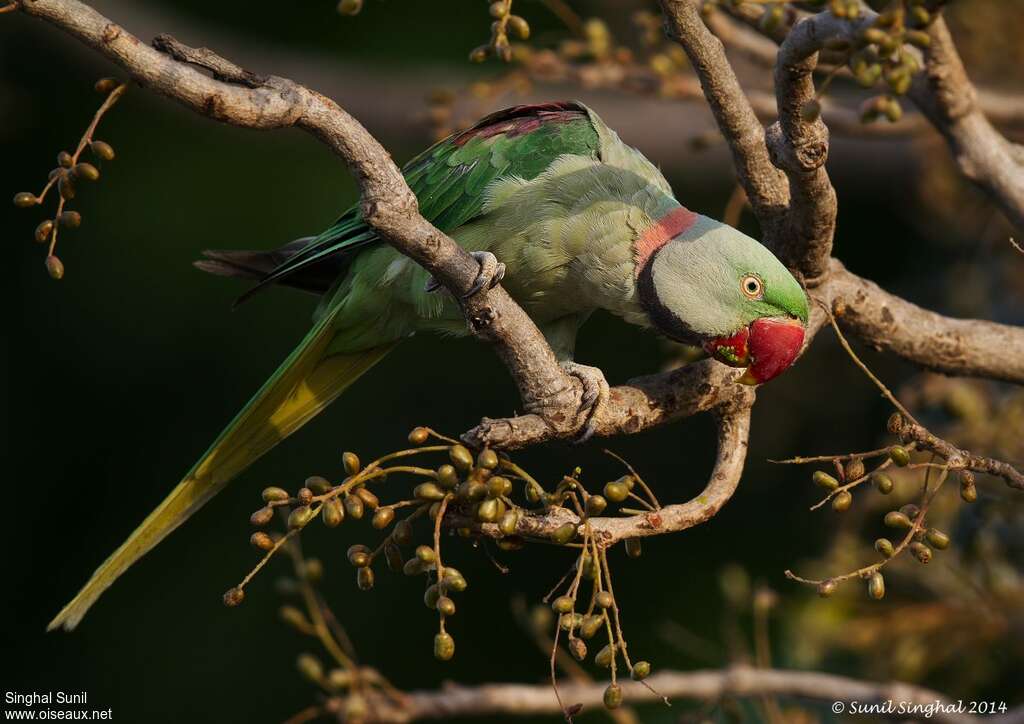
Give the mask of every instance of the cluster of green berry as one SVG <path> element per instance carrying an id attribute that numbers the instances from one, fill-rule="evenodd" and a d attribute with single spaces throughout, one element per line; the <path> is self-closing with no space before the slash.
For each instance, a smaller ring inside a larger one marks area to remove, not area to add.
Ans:
<path id="1" fill-rule="evenodd" d="M 886 90 L 865 100 L 860 107 L 861 122 L 867 123 L 883 118 L 893 122 L 899 121 L 903 114 L 899 99 L 910 89 L 912 78 L 920 69 L 918 49 L 927 48 L 931 40 L 927 28 L 934 18 L 925 0 L 890 0 L 869 26 L 861 28 L 855 39 L 837 38 L 826 43 L 826 49 L 840 61 L 821 84 L 815 98 L 804 104 L 802 115 L 806 121 L 816 120 L 821 114 L 820 99 L 839 70 L 848 66 L 854 80 L 864 88 L 874 88 L 881 82 Z M 708 15 L 723 3 L 735 8 L 749 1 L 764 6 L 757 25 L 763 33 L 779 41 L 798 18 L 794 5 L 829 13 L 837 18 L 853 21 L 860 20 L 864 12 L 860 0 L 817 0 L 797 4 L 776 0 L 705 0 L 701 11 Z"/>
<path id="2" fill-rule="evenodd" d="M 375 582 L 375 565 L 382 559 L 389 570 L 409 576 L 425 576 L 424 604 L 439 615 L 439 627 L 433 642 L 434 657 L 445 662 L 454 656 L 456 643 L 444 624 L 458 610 L 452 595 L 465 591 L 469 585 L 463 573 L 442 561 L 442 532 L 453 529 L 460 537 L 492 537 L 502 551 L 520 550 L 528 538 L 579 550 L 568 590 L 551 604 L 560 615 L 557 631 L 567 633 L 569 651 L 579 660 L 587 657 L 587 641 L 604 630 L 609 642 L 594 657 L 595 663 L 612 670 L 612 683 L 605 698 L 608 707 L 618 706 L 622 696 L 616 680 L 616 661 L 621 655 L 634 679 L 643 680 L 651 669 L 647 662 L 631 662 L 626 652 L 605 549 L 592 533 L 590 521 L 611 507 L 631 500 L 643 510 L 620 507 L 621 513 L 652 512 L 660 507 L 652 492 L 634 470 L 604 485 L 601 494 L 589 494 L 579 480 L 579 468 L 549 491 L 508 457 L 486 448 L 474 455 L 465 445 L 425 427 L 417 427 L 407 436 L 413 447 L 387 454 L 363 466 L 357 455 L 348 451 L 341 456 L 345 477 L 337 485 L 320 476 L 309 477 L 295 494 L 275 485 L 262 490 L 263 505 L 250 516 L 250 522 L 259 529 L 250 536 L 251 544 L 265 555 L 251 572 L 223 596 L 227 606 L 239 605 L 245 598 L 244 588 L 258 571 L 306 527 L 318 519 L 329 528 L 368 518 L 373 529 L 390 532 L 374 547 L 357 542 L 347 550 L 347 560 L 355 568 L 357 588 L 371 591 Z M 381 501 L 379 485 L 398 475 L 413 476 L 412 496 L 389 503 Z M 575 611 L 582 582 L 591 584 L 590 598 L 584 610 Z M 447 461 L 435 466 L 419 465 L 418 456 L 445 455 Z M 277 516 L 286 522 L 287 532 L 275 534 L 264 530 Z M 640 541 L 630 538 L 625 545 L 628 556 L 640 556 Z M 428 522 L 426 540 L 417 541 L 416 522 Z M 298 621 L 294 611 L 285 620 Z M 402 549 L 413 548 L 408 559 Z"/>
<path id="3" fill-rule="evenodd" d="M 512 13 L 512 0 L 495 0 L 489 3 L 489 13 L 492 19 L 491 28 L 491 34 L 488 42 L 473 49 L 468 56 L 472 62 L 480 63 L 493 56 L 508 63 L 512 58 L 512 49 L 509 39 L 509 32 L 522 40 L 528 39 L 530 35 L 530 27 L 527 21 L 522 17 Z"/>
<path id="4" fill-rule="evenodd" d="M 59 200 L 53 216 L 40 222 L 34 232 L 35 242 L 48 245 L 45 263 L 48 274 L 55 279 L 61 279 L 64 275 L 64 264 L 55 252 L 59 228 L 74 229 L 81 225 L 82 218 L 79 212 L 65 208 L 67 203 L 76 197 L 79 181 L 96 182 L 100 177 L 100 172 L 96 165 L 79 159 L 87 149 L 97 162 L 112 161 L 115 157 L 114 149 L 107 143 L 93 138 L 97 125 L 104 114 L 125 91 L 126 85 L 110 78 L 103 78 L 95 83 L 95 89 L 106 97 L 73 153 L 62 150 L 57 154 L 57 165 L 49 173 L 47 182 L 40 193 L 18 192 L 13 199 L 14 205 L 20 208 L 30 208 L 42 204 L 50 190 L 56 186 Z"/>
<path id="5" fill-rule="evenodd" d="M 322 691 L 317 703 L 288 721 L 304 721 L 322 715 L 354 724 L 371 720 L 376 713 L 401 707 L 404 702 L 403 695 L 376 669 L 359 663 L 351 640 L 316 588 L 324 576 L 324 567 L 318 559 L 305 557 L 297 540 L 293 540 L 286 546 L 292 562 L 293 576 L 279 577 L 274 586 L 289 602 L 279 608 L 279 617 L 284 624 L 302 636 L 317 640 L 329 658 L 325 662 L 313 652 L 303 652 L 296 658 L 296 668 L 303 677 Z"/>
<path id="6" fill-rule="evenodd" d="M 822 84 L 815 99 L 805 104 L 802 113 L 806 120 L 812 120 L 820 114 L 819 98 L 825 91 L 833 76 L 844 66 L 849 68 L 853 78 L 861 87 L 869 89 L 883 84 L 884 91 L 866 99 L 860 106 L 860 121 L 867 123 L 883 118 L 894 123 L 902 119 L 903 111 L 899 98 L 909 92 L 914 75 L 920 70 L 919 50 L 929 47 L 930 36 L 926 29 L 933 19 L 923 0 L 892 0 L 870 25 L 862 28 L 853 40 L 835 39 L 826 44 L 826 48 L 833 53 L 839 53 L 842 60 Z M 829 5 L 829 11 L 836 17 L 857 20 L 861 15 L 860 3 L 833 0 Z"/>
<path id="7" fill-rule="evenodd" d="M 588 642 L 602 634 L 607 642 L 593 655 L 593 664 L 610 670 L 610 682 L 602 695 L 605 708 L 614 709 L 622 704 L 622 689 L 618 682 L 619 658 L 624 662 L 631 678 L 636 681 L 644 681 L 651 672 L 651 664 L 645 660 L 634 661 L 630 658 L 621 625 L 619 607 L 614 594 L 606 549 L 598 543 L 590 528 L 589 522 L 585 519 L 583 526 L 583 539 L 579 555 L 570 572 L 547 598 L 551 598 L 567 580 L 567 589 L 551 601 L 551 608 L 558 617 L 552 652 L 554 658 L 561 635 L 565 634 L 567 641 L 566 646 L 571 655 L 580 662 L 586 660 L 589 653 Z M 627 556 L 638 557 L 641 551 L 637 539 L 626 539 Z M 605 494 L 616 491 L 618 486 L 625 487 L 622 483 L 616 482 L 605 485 Z M 590 496 L 585 502 L 589 503 L 600 496 Z M 584 583 L 589 584 L 589 593 L 584 593 Z"/>
<path id="8" fill-rule="evenodd" d="M 844 512 L 852 506 L 852 489 L 869 480 L 881 495 L 890 495 L 896 486 L 893 476 L 886 471 L 891 468 L 914 470 L 923 469 L 925 473 L 921 504 L 908 504 L 886 513 L 883 519 L 884 525 L 903 534 L 895 543 L 888 538 L 877 538 L 873 547 L 883 557 L 880 561 L 843 575 L 816 581 L 801 578 L 787 571 L 787 577 L 814 585 L 822 597 L 831 596 L 841 582 L 855 577 L 866 581 L 869 595 L 876 600 L 885 596 L 885 582 L 881 569 L 891 560 L 906 551 L 923 564 L 932 560 L 934 550 L 945 550 L 950 545 L 950 538 L 945 532 L 925 525 L 928 506 L 950 473 L 949 463 L 915 462 L 911 456 L 917 443 L 904 441 L 908 423 L 900 413 L 892 413 L 887 424 L 888 431 L 901 439 L 899 443 L 878 450 L 839 456 L 824 456 L 820 458 L 797 458 L 787 462 L 831 461 L 835 468 L 835 475 L 823 470 L 816 470 L 811 477 L 814 484 L 827 491 L 827 495 L 815 508 L 829 501 L 836 512 Z M 973 502 L 977 497 L 973 473 L 968 469 L 959 470 L 962 497 L 965 502 Z M 864 460 L 879 459 L 874 469 L 868 472 Z M 929 479 L 933 470 L 939 471 L 935 484 L 931 485 Z"/>
<path id="9" fill-rule="evenodd" d="M 870 122 L 883 117 L 892 122 L 900 120 L 903 112 L 898 98 L 905 95 L 910 88 L 913 76 L 920 70 L 919 56 L 911 48 L 926 49 L 931 41 L 926 29 L 933 16 L 924 6 L 923 0 L 899 0 L 877 16 L 872 26 L 863 30 L 851 51 L 849 65 L 855 79 L 862 87 L 871 88 L 882 82 L 887 91 L 866 100 L 861 106 L 861 118 L 863 122 Z"/>

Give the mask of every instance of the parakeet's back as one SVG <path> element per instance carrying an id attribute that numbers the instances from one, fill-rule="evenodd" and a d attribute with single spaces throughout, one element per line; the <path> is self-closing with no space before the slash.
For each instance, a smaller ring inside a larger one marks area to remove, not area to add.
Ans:
<path id="1" fill-rule="evenodd" d="M 409 161 L 403 168 L 405 178 L 418 200 L 422 216 L 443 231 L 450 233 L 481 214 L 487 199 L 487 189 L 494 181 L 504 178 L 533 179 L 559 157 L 568 154 L 597 158 L 602 142 L 587 108 L 577 103 L 550 103 L 540 105 L 512 107 L 486 117 L 471 128 L 444 139 Z M 363 222 L 358 206 L 354 206 L 328 228 L 302 245 L 301 249 L 264 275 L 250 294 L 271 283 L 298 284 L 312 271 L 332 270 L 335 281 L 343 276 L 354 255 L 383 241 Z"/>

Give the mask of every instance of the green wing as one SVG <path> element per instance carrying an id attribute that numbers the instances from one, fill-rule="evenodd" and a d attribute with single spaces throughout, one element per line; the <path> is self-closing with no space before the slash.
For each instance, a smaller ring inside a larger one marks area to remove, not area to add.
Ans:
<path id="1" fill-rule="evenodd" d="M 447 234 L 481 214 L 486 199 L 483 191 L 496 179 L 513 176 L 531 180 L 547 168 L 558 157 L 567 154 L 598 156 L 599 139 L 585 107 L 576 103 L 550 103 L 512 107 L 488 116 L 471 128 L 446 138 L 409 161 L 403 169 L 405 179 L 417 197 L 421 215 Z M 267 274 L 245 297 L 264 287 L 336 255 L 349 255 L 381 240 L 364 222 L 358 206 L 353 206 L 330 227 L 314 238 L 299 252 Z"/>

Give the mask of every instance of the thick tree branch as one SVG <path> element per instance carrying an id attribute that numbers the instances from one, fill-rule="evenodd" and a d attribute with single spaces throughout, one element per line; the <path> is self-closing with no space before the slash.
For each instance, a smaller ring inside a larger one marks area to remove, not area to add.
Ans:
<path id="1" fill-rule="evenodd" d="M 785 178 L 771 162 L 764 141 L 764 129 L 750 105 L 726 56 L 721 42 L 705 25 L 693 0 L 660 0 L 668 35 L 683 47 L 698 77 L 716 121 L 731 150 L 738 177 L 767 238 L 774 239 L 778 237 L 789 201 Z"/>
<path id="2" fill-rule="evenodd" d="M 609 402 L 595 419 L 595 436 L 606 437 L 621 434 L 630 434 L 709 410 L 720 404 L 743 388 L 733 382 L 742 373 L 710 360 L 687 365 L 672 371 L 635 378 L 623 385 L 611 388 Z M 464 435 L 467 442 L 477 446 L 489 445 L 506 449 L 521 449 L 557 438 L 558 434 L 538 415 L 524 415 L 516 417 L 499 419 L 485 418 L 480 425 Z"/>
<path id="3" fill-rule="evenodd" d="M 244 70 L 207 49 L 192 49 L 167 36 L 159 36 L 152 48 L 87 5 L 75 0 L 23 0 L 18 6 L 24 13 L 47 21 L 69 33 L 122 67 L 139 83 L 181 103 L 200 114 L 239 127 L 270 129 L 297 126 L 317 137 L 342 158 L 359 183 L 363 215 L 367 222 L 398 250 L 417 261 L 458 298 L 471 288 L 480 267 L 466 251 L 420 216 L 417 201 L 391 157 L 361 125 L 332 100 L 290 80 L 274 76 L 262 77 Z M 465 300 L 463 307 L 473 333 L 493 344 L 515 380 L 527 410 L 542 410 L 548 423 L 564 437 L 573 434 L 583 422 L 577 414 L 582 391 L 580 384 L 561 370 L 554 355 L 533 322 L 505 291 L 498 286 Z M 212 78 L 199 71 L 196 66 L 212 71 Z"/>
<path id="4" fill-rule="evenodd" d="M 978 320 L 949 318 L 924 309 L 885 291 L 875 284 L 848 271 L 834 259 L 827 291 L 835 315 L 840 324 L 854 333 L 874 348 L 895 354 L 922 367 L 949 375 L 973 376 L 1024 384 L 1024 328 Z"/>
<path id="5" fill-rule="evenodd" d="M 835 193 L 824 167 L 828 149 L 828 130 L 819 118 L 809 121 L 802 117 L 803 107 L 814 98 L 813 72 L 817 63 L 817 53 L 829 36 L 853 34 L 853 25 L 825 13 L 809 17 L 794 28 L 779 51 L 775 75 L 779 120 L 766 134 L 738 82 L 720 41 L 705 25 L 693 0 L 663 0 L 662 7 L 670 35 L 686 50 L 718 124 L 731 149 L 741 183 L 762 226 L 764 242 L 811 286 L 820 283 L 827 274 L 837 207 Z"/>
<path id="6" fill-rule="evenodd" d="M 1024 147 L 1010 142 L 993 127 L 979 105 L 977 93 L 966 72 L 944 19 L 939 16 L 929 27 L 930 44 L 925 53 L 925 69 L 912 86 L 909 96 L 944 137 L 961 172 L 987 192 L 1006 214 L 1011 223 L 1024 231 Z"/>
<path id="7" fill-rule="evenodd" d="M 734 667 L 730 669 L 685 672 L 665 671 L 647 678 L 650 689 L 634 682 L 622 682 L 623 699 L 626 704 L 656 703 L 664 696 L 679 700 L 714 701 L 729 697 L 789 697 L 811 701 L 857 703 L 861 705 L 891 703 L 923 707 L 915 718 L 924 720 L 924 707 L 932 707 L 928 720 L 943 724 L 966 724 L 983 721 L 993 724 L 1020 724 L 1024 719 L 1024 712 L 1015 709 L 1005 715 L 980 718 L 956 712 L 956 703 L 931 690 L 900 682 L 877 683 L 813 672 Z M 465 716 L 491 716 L 502 715 L 535 716 L 560 713 L 560 707 L 550 685 L 485 684 L 478 686 L 449 685 L 438 691 L 416 691 L 408 693 L 401 708 L 384 700 L 374 711 L 373 724 L 403 724 L 417 720 L 444 719 Z M 586 684 L 571 681 L 558 684 L 563 701 L 582 704 L 585 710 L 600 708 L 605 682 Z"/>
<path id="8" fill-rule="evenodd" d="M 739 401 L 753 401 L 750 389 L 734 382 L 743 372 L 711 360 L 689 363 L 671 371 L 634 378 L 623 385 L 611 387 L 609 403 L 595 419 L 595 435 L 601 437 L 635 433 Z M 495 419 L 485 418 L 480 425 L 465 434 L 463 439 L 475 446 L 492 446 L 510 450 L 525 448 L 559 437 L 540 416 L 529 414 L 515 417 Z M 813 304 L 804 343 L 805 352 L 827 319 L 818 306 Z M 822 290 L 814 290 L 814 296 L 828 304 Z"/>

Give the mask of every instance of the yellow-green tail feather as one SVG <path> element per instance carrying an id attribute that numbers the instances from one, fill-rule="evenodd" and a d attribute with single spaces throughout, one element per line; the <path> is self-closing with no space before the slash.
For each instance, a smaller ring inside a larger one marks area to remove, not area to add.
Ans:
<path id="1" fill-rule="evenodd" d="M 394 347 L 392 343 L 355 353 L 331 354 L 336 332 L 332 325 L 334 315 L 329 313 L 320 320 L 298 347 L 220 435 L 211 447 L 167 497 L 96 571 L 81 590 L 48 625 L 47 630 L 63 627 L 68 630 L 74 629 L 99 596 L 127 569 L 188 518 L 250 464 L 317 414 Z"/>

